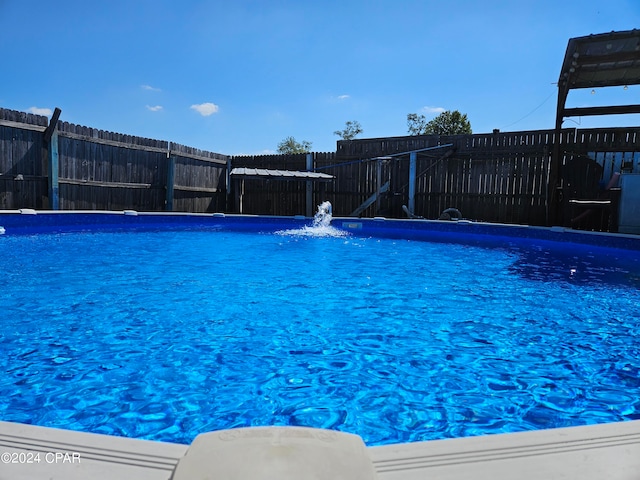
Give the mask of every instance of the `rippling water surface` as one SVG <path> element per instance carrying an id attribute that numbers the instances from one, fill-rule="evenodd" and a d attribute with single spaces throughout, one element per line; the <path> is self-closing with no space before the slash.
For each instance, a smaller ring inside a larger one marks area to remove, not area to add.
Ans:
<path id="1" fill-rule="evenodd" d="M 188 444 L 200 432 L 251 425 L 299 425 L 337 429 L 361 435 L 367 444 L 374 445 L 625 420 L 640 418 L 640 258 L 637 253 L 581 247 L 481 248 L 467 245 L 327 236 L 190 231 L 43 235 L 0 238 L 0 420 Z"/>

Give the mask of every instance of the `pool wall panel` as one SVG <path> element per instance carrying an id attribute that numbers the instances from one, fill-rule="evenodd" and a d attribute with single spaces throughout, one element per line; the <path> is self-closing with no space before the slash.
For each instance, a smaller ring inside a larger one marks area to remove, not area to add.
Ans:
<path id="1" fill-rule="evenodd" d="M 18 211 L 0 211 L 0 226 L 4 228 L 6 235 L 22 235 L 26 234 L 131 230 L 198 229 L 268 232 L 297 228 L 311 224 L 311 219 L 300 216 L 290 217 L 213 214 L 191 214 L 125 211 L 121 212 L 103 211 L 58 212 L 22 210 Z M 405 220 L 377 218 L 365 219 L 337 217 L 332 220 L 332 226 L 358 236 L 457 243 L 483 244 L 510 243 L 516 241 L 520 243 L 552 242 L 569 244 L 573 243 L 630 250 L 640 250 L 640 236 L 579 231 L 561 227 L 536 227 L 520 225 L 498 224 L 463 221 Z"/>

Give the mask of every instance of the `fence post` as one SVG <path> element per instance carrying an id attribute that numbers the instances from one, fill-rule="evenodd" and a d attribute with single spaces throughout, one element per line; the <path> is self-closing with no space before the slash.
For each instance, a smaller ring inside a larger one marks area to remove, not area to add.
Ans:
<path id="1" fill-rule="evenodd" d="M 409 181 L 408 190 L 408 209 L 411 214 L 415 214 L 415 201 L 416 179 L 416 172 L 417 156 L 417 152 L 416 151 L 410 153 Z"/>
<path id="2" fill-rule="evenodd" d="M 243 176 L 240 181 L 239 192 L 236 197 L 237 201 L 237 209 L 240 214 L 243 214 L 243 199 L 245 188 L 245 179 Z"/>
<path id="3" fill-rule="evenodd" d="M 382 176 L 382 165 L 383 159 L 378 157 L 376 168 L 376 196 L 377 194 L 375 205 L 375 210 L 374 215 L 377 215 L 380 210 L 381 200 Z"/>
<path id="4" fill-rule="evenodd" d="M 173 211 L 174 205 L 174 194 L 175 172 L 175 165 L 176 161 L 175 156 L 171 155 L 170 147 L 167 152 L 168 164 L 167 178 L 166 193 L 166 211 Z"/>
<path id="5" fill-rule="evenodd" d="M 311 180 L 306 180 L 306 217 L 311 217 L 313 214 L 313 184 Z M 306 171 L 313 171 L 313 153 L 306 153 Z"/>
<path id="6" fill-rule="evenodd" d="M 59 210 L 59 165 L 58 142 L 58 133 L 56 129 L 52 134 L 49 141 L 48 156 L 48 178 L 49 196 L 50 210 Z"/>
<path id="7" fill-rule="evenodd" d="M 44 144 L 48 144 L 47 152 L 48 174 L 48 183 L 49 205 L 51 210 L 59 210 L 59 166 L 58 139 L 57 124 L 62 110 L 56 107 L 48 126 L 43 133 Z"/>

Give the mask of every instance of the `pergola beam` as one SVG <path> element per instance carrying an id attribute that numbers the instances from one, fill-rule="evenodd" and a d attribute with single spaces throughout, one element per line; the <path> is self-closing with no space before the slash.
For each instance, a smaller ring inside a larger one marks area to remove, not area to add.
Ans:
<path id="1" fill-rule="evenodd" d="M 565 108 L 563 111 L 563 117 L 590 116 L 620 114 L 635 114 L 640 113 L 640 104 L 636 104 L 634 105 L 604 106 L 596 107 Z"/>

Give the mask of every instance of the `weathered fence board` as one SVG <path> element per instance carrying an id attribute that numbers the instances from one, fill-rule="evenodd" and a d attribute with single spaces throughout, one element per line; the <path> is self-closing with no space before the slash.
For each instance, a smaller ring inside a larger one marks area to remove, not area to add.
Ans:
<path id="1" fill-rule="evenodd" d="M 152 211 L 163 210 L 166 198 L 167 142 L 117 134 L 59 121 L 57 126 L 59 134 L 58 145 L 59 159 L 60 209 L 96 209 L 115 210 L 134 209 Z"/>
<path id="2" fill-rule="evenodd" d="M 46 117 L 10 110 L 0 109 L 0 209 L 35 208 L 46 208 L 48 192 L 45 164 L 43 158 L 43 149 L 42 134 L 47 125 L 48 121 Z"/>
<path id="3" fill-rule="evenodd" d="M 162 210 L 166 209 L 168 189 L 175 193 L 172 205 L 174 210 L 197 212 L 224 210 L 224 185 L 227 156 L 167 142 L 105 131 L 59 121 L 57 125 L 59 204 L 61 209 L 150 210 Z M 0 108 L 0 208 L 6 209 L 25 208 L 49 208 L 47 177 L 46 145 L 43 141 L 43 133 L 49 122 L 45 117 Z M 167 184 L 170 156 L 176 164 L 176 184 Z"/>
<path id="4" fill-rule="evenodd" d="M 224 203 L 226 192 L 225 188 L 227 159 L 224 155 L 208 152 L 178 144 L 173 143 L 169 144 L 169 155 L 175 159 L 174 184 L 174 211 L 209 212 L 222 211 L 226 208 Z"/>

